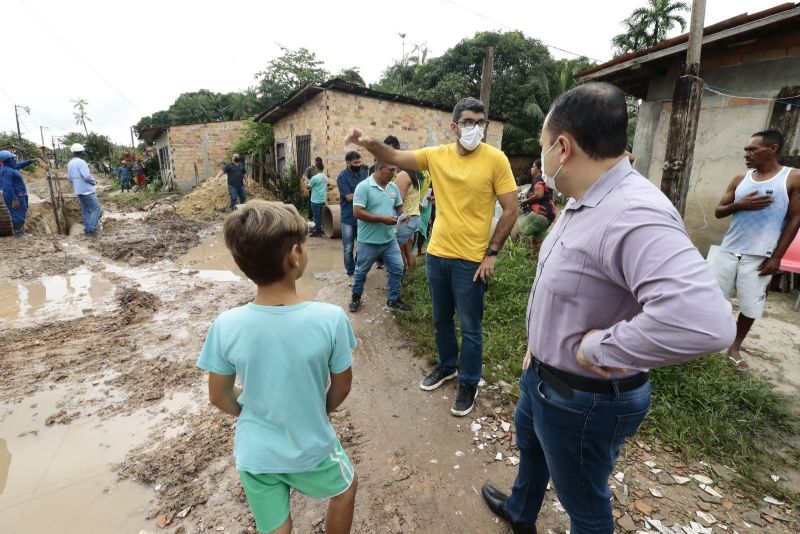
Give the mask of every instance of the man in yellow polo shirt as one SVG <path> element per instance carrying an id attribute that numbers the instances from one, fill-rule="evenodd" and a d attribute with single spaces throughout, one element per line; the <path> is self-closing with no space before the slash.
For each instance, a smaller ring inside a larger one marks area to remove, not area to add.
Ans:
<path id="1" fill-rule="evenodd" d="M 436 342 L 438 351 L 437 366 L 420 384 L 421 390 L 434 390 L 446 381 L 458 376 L 459 388 L 451 413 L 457 416 L 467 415 L 473 408 L 482 369 L 482 321 L 485 290 L 494 270 L 497 255 L 514 226 L 518 214 L 516 185 L 508 159 L 501 151 L 482 141 L 487 123 L 484 105 L 476 98 L 464 98 L 456 104 L 450 129 L 457 139 L 455 143 L 413 151 L 398 150 L 368 137 L 360 129 L 352 129 L 345 138 L 345 143 L 354 143 L 367 149 L 378 159 L 404 169 L 430 171 L 438 210 L 427 252 L 426 269 L 432 301 Z M 490 240 L 491 225 L 496 199 L 500 202 L 503 213 Z M 458 310 L 462 332 L 461 352 L 459 356 L 454 317 Z M 460 358 L 460 373 L 456 370 Z"/>

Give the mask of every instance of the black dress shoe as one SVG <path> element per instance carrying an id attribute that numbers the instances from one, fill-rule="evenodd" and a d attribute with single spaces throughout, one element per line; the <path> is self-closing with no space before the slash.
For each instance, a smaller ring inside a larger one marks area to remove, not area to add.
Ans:
<path id="1" fill-rule="evenodd" d="M 505 507 L 508 496 L 490 484 L 483 484 L 481 492 L 484 499 L 487 505 L 492 512 L 499 517 L 511 523 L 512 531 L 515 534 L 537 534 L 536 525 L 526 525 L 514 524 L 509 517 Z"/>

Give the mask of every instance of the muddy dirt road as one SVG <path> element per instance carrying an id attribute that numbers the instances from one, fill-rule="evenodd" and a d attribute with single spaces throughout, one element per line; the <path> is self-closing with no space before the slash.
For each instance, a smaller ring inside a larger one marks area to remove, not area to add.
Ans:
<path id="1" fill-rule="evenodd" d="M 219 224 L 186 219 L 168 209 L 156 215 L 111 215 L 101 238 L 50 236 L 0 240 L 0 449 L 0 533 L 25 533 L 256 532 L 233 466 L 231 440 L 235 421 L 207 405 L 205 378 L 194 364 L 209 324 L 219 312 L 250 300 L 254 286 L 240 275 L 219 238 Z M 509 530 L 488 512 L 477 492 L 486 479 L 507 488 L 515 476 L 512 409 L 499 401 L 497 385 L 483 387 L 476 410 L 465 419 L 448 414 L 456 390 L 453 383 L 428 394 L 416 386 L 428 369 L 388 312 L 383 311 L 385 274 L 373 271 L 368 279 L 364 309 L 352 318 L 359 344 L 354 357 L 354 391 L 332 419 L 360 477 L 354 533 L 503 533 Z M 714 514 L 712 531 L 765 532 L 793 532 L 796 524 L 788 509 L 736 493 L 721 466 L 689 465 L 660 444 L 638 442 L 628 447 L 619 467 L 621 475 L 613 482 L 620 531 L 659 530 L 645 518 L 668 525 L 711 524 L 696 512 Z M 310 266 L 299 287 L 303 296 L 344 306 L 350 296 L 341 267 L 340 242 L 310 238 Z M 292 508 L 297 532 L 321 532 L 325 505 L 296 495 Z M 569 522 L 551 490 L 539 524 L 541 532 L 565 533 Z M 717 497 L 702 489 L 692 475 L 711 477 Z"/>

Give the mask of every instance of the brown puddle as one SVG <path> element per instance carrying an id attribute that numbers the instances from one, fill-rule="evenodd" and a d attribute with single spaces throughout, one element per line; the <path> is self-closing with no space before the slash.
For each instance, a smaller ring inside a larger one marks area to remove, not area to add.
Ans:
<path id="1" fill-rule="evenodd" d="M 219 282 L 236 281 L 246 278 L 236 264 L 225 246 L 223 236 L 219 233 L 215 233 L 188 251 L 177 261 L 186 269 L 197 270 L 196 276 L 207 280 Z M 309 249 L 309 262 L 305 273 L 298 282 L 297 287 L 300 297 L 306 299 L 314 299 L 317 293 L 324 285 L 318 276 L 336 270 L 343 271 L 343 263 L 340 240 L 330 240 L 322 238 L 307 238 L 306 245 Z"/>
<path id="2" fill-rule="evenodd" d="M 128 451 L 146 439 L 151 428 L 166 416 L 158 411 L 164 407 L 173 410 L 186 403 L 189 394 L 178 395 L 157 407 L 103 420 L 91 415 L 82 415 L 68 424 L 46 424 L 47 418 L 59 412 L 61 402 L 75 393 L 66 385 L 38 392 L 15 405 L 7 406 L 0 437 L 0 533 L 72 532 L 86 534 L 117 532 L 137 532 L 149 525 L 144 519 L 153 491 L 133 482 L 119 482 L 110 465 L 121 460 Z M 104 394 L 98 391 L 92 399 L 102 399 Z"/>
<path id="3" fill-rule="evenodd" d="M 30 282 L 16 283 L 9 281 L 0 281 L 0 325 L 14 327 L 16 322 L 24 322 L 26 326 L 45 319 L 67 319 L 79 317 L 96 306 L 112 293 L 113 287 L 109 281 L 98 275 L 83 268 L 64 276 L 45 276 Z"/>

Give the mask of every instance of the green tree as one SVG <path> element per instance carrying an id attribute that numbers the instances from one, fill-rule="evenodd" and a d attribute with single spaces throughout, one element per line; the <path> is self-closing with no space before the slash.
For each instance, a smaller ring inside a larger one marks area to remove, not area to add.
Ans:
<path id="1" fill-rule="evenodd" d="M 32 142 L 25 138 L 19 139 L 16 132 L 12 131 L 4 132 L 0 131 L 0 150 L 6 149 L 15 146 L 14 151 L 18 159 L 27 159 L 37 157 L 41 157 L 41 153 L 38 149 L 36 143 Z"/>
<path id="2" fill-rule="evenodd" d="M 159 111 L 148 117 L 144 117 L 135 125 L 135 129 L 138 133 L 147 128 L 155 126 L 171 126 L 171 125 L 246 119 L 252 117 L 263 110 L 254 88 L 249 88 L 243 92 L 217 93 L 205 89 L 181 94 L 167 110 Z"/>
<path id="3" fill-rule="evenodd" d="M 635 9 L 629 17 L 622 22 L 625 27 L 625 32 L 616 36 L 612 40 L 616 55 L 639 51 L 649 48 L 667 39 L 668 33 L 678 25 L 685 32 L 687 21 L 680 13 L 690 11 L 690 7 L 686 2 L 667 0 L 648 0 L 647 6 Z"/>
<path id="4" fill-rule="evenodd" d="M 541 126 L 541 118 L 534 119 L 522 109 L 530 95 L 531 80 L 538 76 L 547 75 L 548 85 L 556 83 L 549 72 L 552 60 L 547 48 L 537 40 L 527 37 L 519 31 L 506 33 L 482 32 L 469 39 L 464 39 L 439 57 L 422 60 L 413 66 L 413 74 L 398 92 L 411 96 L 451 106 L 464 96 L 479 96 L 483 56 L 488 46 L 495 46 L 495 51 L 491 106 L 491 115 L 506 118 L 507 125 L 503 137 L 503 149 L 512 154 L 529 153 L 532 149 L 531 141 L 537 134 Z M 385 77 L 380 81 L 386 87 L 392 88 L 392 80 Z"/>
<path id="5" fill-rule="evenodd" d="M 84 129 L 87 136 L 89 134 L 86 122 L 91 120 L 88 116 L 86 109 L 88 102 L 84 99 L 80 98 L 75 100 L 71 100 L 75 111 L 73 113 L 77 125 L 83 126 Z"/>
<path id="6" fill-rule="evenodd" d="M 268 62 L 265 69 L 256 73 L 255 77 L 257 81 L 256 90 L 264 109 L 269 108 L 280 102 L 296 90 L 310 83 L 320 83 L 329 78 L 331 74 L 322 66 L 323 62 L 317 58 L 316 54 L 303 47 L 293 51 L 281 45 L 282 55 Z"/>
<path id="7" fill-rule="evenodd" d="M 106 136 L 92 132 L 85 134 L 78 132 L 71 132 L 63 136 L 62 140 L 62 144 L 68 148 L 75 143 L 79 143 L 84 146 L 86 153 L 86 158 L 90 163 L 98 164 L 104 161 L 114 161 L 114 155 L 123 147 L 118 147 Z"/>
<path id="8" fill-rule="evenodd" d="M 356 85 L 365 87 L 366 84 L 361 75 L 359 67 L 350 67 L 339 72 L 338 74 L 334 75 L 334 78 L 337 78 L 349 83 Z"/>

